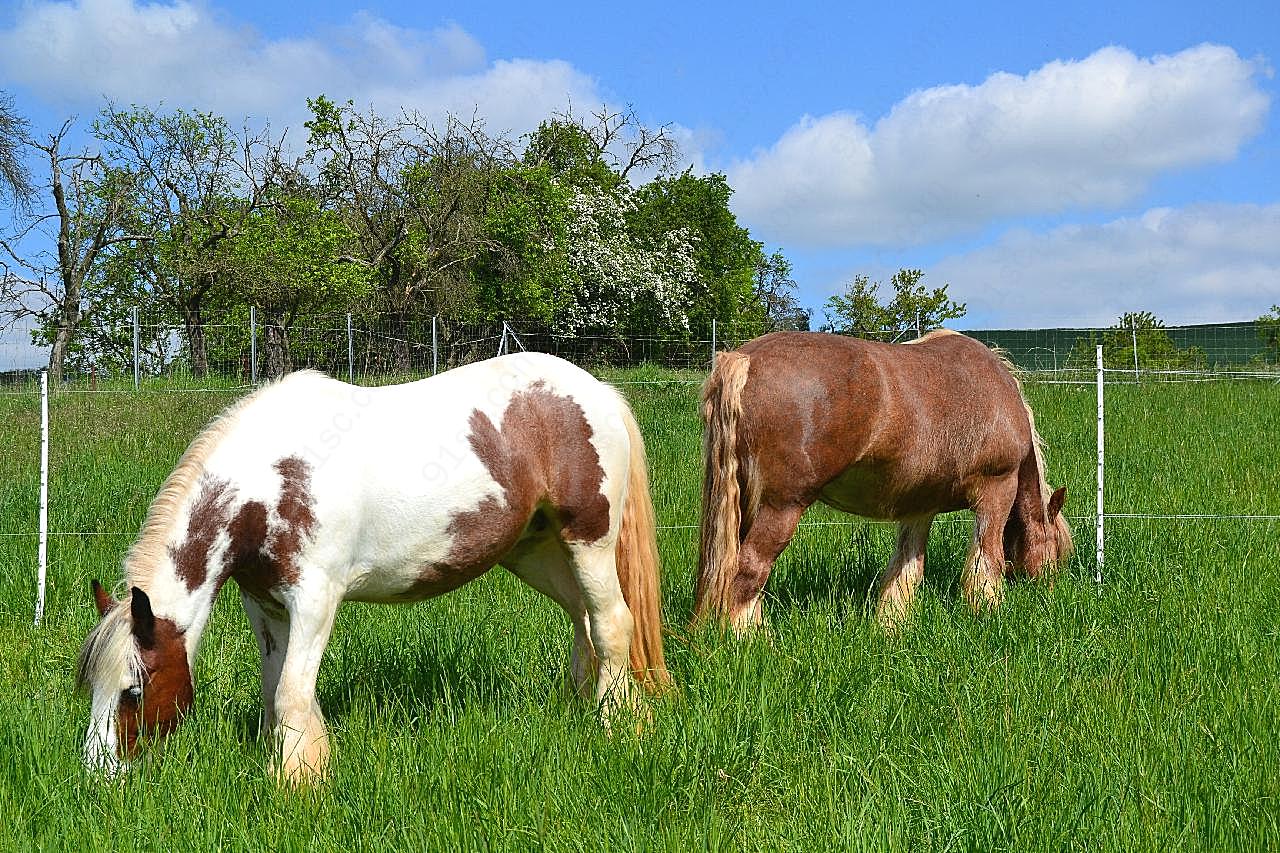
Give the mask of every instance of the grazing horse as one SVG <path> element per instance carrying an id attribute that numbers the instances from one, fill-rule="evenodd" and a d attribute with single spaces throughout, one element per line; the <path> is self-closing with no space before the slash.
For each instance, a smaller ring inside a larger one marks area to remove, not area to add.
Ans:
<path id="1" fill-rule="evenodd" d="M 294 373 L 235 404 L 194 440 L 152 503 L 142 533 L 125 558 L 127 597 L 117 602 L 94 580 L 93 593 L 102 619 L 87 637 L 79 662 L 79 684 L 91 694 L 91 720 L 84 751 L 87 764 L 113 774 L 135 753 L 140 737 L 169 733 L 193 701 L 192 664 L 217 593 L 228 578 L 236 581 L 262 657 L 263 728 L 276 740 L 275 772 L 285 781 L 304 782 L 324 775 L 329 753 L 325 724 L 314 694 L 318 670 L 341 601 L 410 602 L 444 594 L 500 564 L 566 609 L 574 628 L 569 677 L 574 690 L 595 700 L 604 715 L 629 699 L 629 671 L 645 688 L 658 689 L 670 680 L 663 661 L 655 526 L 642 439 L 628 405 L 617 391 L 563 360 L 545 354 L 521 353 L 462 367 L 423 381 L 378 388 L 355 387 L 313 372 Z"/>
<path id="2" fill-rule="evenodd" d="M 761 594 L 776 559 L 790 541 L 805 509 L 819 501 L 846 512 L 899 523 L 897 551 L 879 580 L 878 617 L 889 628 L 903 617 L 923 576 L 928 533 L 935 514 L 969 508 L 976 514 L 973 540 L 962 578 L 965 599 L 976 612 L 1000 603 L 1007 555 L 1015 569 L 1036 578 L 1070 555 L 1072 535 L 1061 513 L 1066 488 L 1051 493 L 1033 417 L 1009 364 L 981 343 L 949 330 L 937 330 L 906 344 L 887 344 L 821 333 L 779 332 L 755 339 L 734 352 L 721 353 L 702 391 L 705 465 L 700 565 L 697 582 L 695 620 L 711 615 L 727 620 L 739 634 L 762 623 Z"/>

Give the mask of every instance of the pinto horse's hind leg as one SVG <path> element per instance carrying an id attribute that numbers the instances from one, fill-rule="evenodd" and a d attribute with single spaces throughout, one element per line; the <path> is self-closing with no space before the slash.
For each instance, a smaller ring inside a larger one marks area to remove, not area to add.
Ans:
<path id="1" fill-rule="evenodd" d="M 590 637 L 590 624 L 585 605 L 569 556 L 563 543 L 553 537 L 547 537 L 520 549 L 502 562 L 504 566 L 528 585 L 558 603 L 570 617 L 574 628 L 574 637 L 567 682 L 572 693 L 585 698 L 593 697 L 596 678 L 596 660 Z"/>
<path id="2" fill-rule="evenodd" d="M 763 622 L 761 595 L 777 558 L 793 538 L 797 526 L 807 506 L 801 505 L 774 506 L 763 503 L 757 511 L 739 551 L 739 565 L 733 588 L 733 609 L 730 614 L 731 625 L 738 635 L 746 634 L 759 627 Z"/>
<path id="3" fill-rule="evenodd" d="M 634 619 L 624 599 L 618 577 L 614 546 L 579 543 L 568 543 L 572 569 L 584 604 L 591 644 L 597 660 L 596 701 L 606 722 L 614 709 L 628 703 L 630 695 L 630 650 L 634 629 Z"/>
<path id="4" fill-rule="evenodd" d="M 270 736 L 276 726 L 275 698 L 284 662 L 289 633 L 289 621 L 287 612 L 277 604 L 261 602 L 241 589 L 241 598 L 250 625 L 257 639 L 262 660 L 262 706 L 261 731 L 264 736 Z"/>
<path id="5" fill-rule="evenodd" d="M 965 599 L 975 614 L 995 608 L 1002 602 L 1004 591 L 1004 555 L 1003 534 L 1017 491 L 1017 475 L 1005 479 L 989 481 L 981 491 L 974 510 L 975 516 L 974 533 L 962 578 L 962 587 Z"/>
<path id="6" fill-rule="evenodd" d="M 878 584 L 879 591 L 877 613 L 878 620 L 884 628 L 891 630 L 899 626 L 908 611 L 924 574 L 928 538 L 933 515 L 899 523 L 897 549 L 889 564 L 880 577 Z"/>
<path id="7" fill-rule="evenodd" d="M 276 718 L 275 736 L 279 749 L 280 762 L 275 768 L 276 775 L 283 781 L 295 784 L 304 784 L 321 779 L 328 768 L 329 743 L 324 719 L 315 696 L 315 687 L 321 660 L 329 639 L 341 597 L 327 589 L 308 589 L 295 586 L 289 606 L 290 615 L 288 643 L 279 683 L 274 699 Z"/>

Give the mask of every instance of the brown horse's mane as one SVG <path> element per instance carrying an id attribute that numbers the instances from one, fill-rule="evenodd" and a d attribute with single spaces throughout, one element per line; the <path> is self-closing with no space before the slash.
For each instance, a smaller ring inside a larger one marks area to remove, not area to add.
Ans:
<path id="1" fill-rule="evenodd" d="M 1047 507 L 1052 490 L 1047 478 L 1047 470 L 1044 458 L 1044 440 L 1037 430 L 1033 411 L 1027 401 L 1023 385 L 1023 372 L 1011 359 L 1006 350 L 998 346 L 987 344 L 987 348 L 1013 379 L 1027 417 L 1030 430 L 1042 504 Z M 1064 560 L 1074 548 L 1069 524 L 1060 514 L 1054 524 L 1054 533 L 1057 539 L 1059 557 Z M 919 337 L 903 343 L 915 345 L 950 336 L 964 336 L 959 332 L 944 328 L 939 328 L 930 331 Z"/>

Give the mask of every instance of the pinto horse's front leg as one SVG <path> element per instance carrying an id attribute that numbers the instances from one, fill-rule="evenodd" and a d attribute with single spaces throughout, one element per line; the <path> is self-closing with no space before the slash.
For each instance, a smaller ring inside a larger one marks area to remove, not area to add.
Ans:
<path id="1" fill-rule="evenodd" d="M 308 595 L 298 588 L 289 606 L 290 613 L 288 646 L 274 700 L 276 724 L 273 735 L 279 751 L 273 774 L 282 782 L 298 785 L 319 781 L 326 774 L 329 758 L 329 746 L 325 722 L 315 696 L 315 688 L 320 664 L 331 633 L 340 598 L 315 591 Z"/>
<path id="2" fill-rule="evenodd" d="M 281 676 L 289 637 L 289 621 L 287 611 L 274 602 L 265 602 L 248 594 L 242 588 L 241 597 L 248 620 L 258 642 L 262 663 L 262 713 L 260 729 L 264 736 L 272 736 L 276 727 L 276 716 L 275 699 Z"/>

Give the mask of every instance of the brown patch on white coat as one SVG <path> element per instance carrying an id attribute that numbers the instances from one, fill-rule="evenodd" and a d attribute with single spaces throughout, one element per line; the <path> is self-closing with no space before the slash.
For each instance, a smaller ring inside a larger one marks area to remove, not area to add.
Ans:
<path id="1" fill-rule="evenodd" d="M 204 585 L 211 569 L 216 571 L 216 582 L 219 587 L 229 577 L 234 577 L 241 586 L 259 596 L 269 595 L 271 589 L 296 583 L 299 572 L 296 559 L 315 524 L 314 503 L 310 488 L 311 465 L 301 457 L 291 456 L 278 461 L 272 466 L 282 481 L 273 514 L 261 501 L 249 500 L 235 507 L 237 492 L 232 483 L 206 473 L 199 480 L 200 491 L 190 510 L 186 535 L 181 544 L 168 546 L 176 573 L 192 593 Z M 211 566 L 213 552 L 220 536 L 226 534 L 230 539 L 219 566 Z"/>

